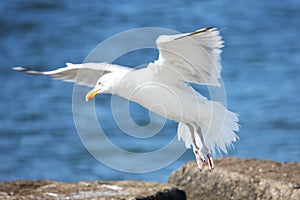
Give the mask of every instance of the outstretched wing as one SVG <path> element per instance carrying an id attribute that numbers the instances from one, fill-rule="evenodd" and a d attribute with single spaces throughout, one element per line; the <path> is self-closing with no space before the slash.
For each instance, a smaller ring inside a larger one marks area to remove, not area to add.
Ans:
<path id="1" fill-rule="evenodd" d="M 42 72 L 30 70 L 22 67 L 18 67 L 12 68 L 15 70 L 34 75 L 47 75 L 52 77 L 56 79 L 62 80 L 68 82 L 74 82 L 79 85 L 82 85 L 90 87 L 94 87 L 98 79 L 102 76 L 107 73 L 110 73 L 115 71 L 126 70 L 131 70 L 131 68 L 124 67 L 117 65 L 110 64 L 105 62 L 101 62 L 103 63 L 88 63 L 78 64 L 66 63 L 66 67 L 61 68 L 51 71 Z"/>
<path id="2" fill-rule="evenodd" d="M 164 77 L 169 76 L 181 81 L 207 85 L 218 86 L 220 85 L 219 80 L 221 76 L 221 72 L 220 55 L 222 51 L 223 43 L 222 37 L 220 35 L 218 29 L 212 27 L 201 29 L 191 33 L 172 35 L 160 35 L 156 41 L 159 51 L 159 57 L 157 61 L 155 61 L 156 72 L 159 74 L 165 74 Z"/>

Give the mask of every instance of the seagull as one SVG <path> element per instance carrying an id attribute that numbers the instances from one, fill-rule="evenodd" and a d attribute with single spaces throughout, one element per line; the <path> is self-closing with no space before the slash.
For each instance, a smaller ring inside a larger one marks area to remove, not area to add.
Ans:
<path id="1" fill-rule="evenodd" d="M 96 63 L 86 63 L 78 64 L 66 63 L 66 67 L 61 68 L 51 71 L 42 72 L 30 70 L 22 67 L 16 67 L 12 69 L 34 75 L 47 75 L 57 79 L 93 88 L 85 96 L 85 101 L 90 101 L 98 94 L 106 93 L 120 96 L 124 98 L 137 103 L 149 110 L 170 120 L 178 122 L 178 126 L 177 133 L 178 139 L 183 141 L 187 149 L 192 146 L 199 171 L 207 159 L 210 172 L 214 167 L 212 156 L 216 151 L 227 153 L 227 147 L 233 146 L 232 143 L 239 139 L 235 132 L 239 131 L 238 116 L 237 114 L 229 110 L 220 102 L 207 99 L 192 87 L 191 83 L 203 85 L 220 87 L 221 71 L 222 67 L 220 63 L 223 44 L 223 40 L 218 29 L 214 27 L 209 27 L 200 29 L 194 32 L 171 35 L 160 35 L 156 40 L 156 44 L 159 51 L 158 59 L 149 63 L 146 67 L 138 69 L 112 64 L 106 62 Z"/>

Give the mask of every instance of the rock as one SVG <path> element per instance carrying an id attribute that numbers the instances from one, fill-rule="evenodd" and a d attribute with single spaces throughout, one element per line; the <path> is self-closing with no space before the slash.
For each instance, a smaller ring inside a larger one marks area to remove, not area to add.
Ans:
<path id="1" fill-rule="evenodd" d="M 188 162 L 178 170 L 172 173 L 168 181 L 168 182 L 177 186 L 186 192 L 188 199 L 269 199 L 283 199 L 300 200 L 300 162 L 282 163 L 273 161 L 250 159 L 227 158 L 215 159 L 215 169 L 210 173 L 207 169 L 203 169 L 202 172 L 199 171 L 195 162 Z"/>
<path id="2" fill-rule="evenodd" d="M 185 193 L 170 184 L 138 181 L 84 181 L 73 183 L 56 182 L 54 181 L 43 180 L 41 181 L 13 181 L 0 183 L 0 199 L 72 199 L 96 199 L 107 200 L 111 199 L 118 200 L 124 199 L 151 200 L 158 200 L 162 199 L 171 200 L 179 200 L 186 199 Z"/>

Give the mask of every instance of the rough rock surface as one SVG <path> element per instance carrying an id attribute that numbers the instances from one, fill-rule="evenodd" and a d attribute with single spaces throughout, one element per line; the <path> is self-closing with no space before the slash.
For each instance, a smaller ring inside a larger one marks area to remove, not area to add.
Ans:
<path id="1" fill-rule="evenodd" d="M 177 186 L 181 189 L 185 191 L 188 199 L 281 199 L 300 200 L 300 163 L 298 162 L 283 163 L 279 162 L 265 160 L 229 158 L 215 159 L 215 168 L 211 174 L 205 167 L 200 173 L 195 162 L 188 162 L 181 168 L 171 174 L 168 182 Z"/>
<path id="2" fill-rule="evenodd" d="M 13 181 L 0 183 L 0 199 L 66 199 L 97 199 L 106 200 L 110 199 L 119 200 L 124 199 L 128 200 L 132 199 L 147 200 L 179 200 L 186 199 L 185 193 L 179 190 L 171 184 L 158 183 L 138 181 L 84 181 L 73 183 L 56 182 L 54 181 L 43 180 L 41 181 Z"/>

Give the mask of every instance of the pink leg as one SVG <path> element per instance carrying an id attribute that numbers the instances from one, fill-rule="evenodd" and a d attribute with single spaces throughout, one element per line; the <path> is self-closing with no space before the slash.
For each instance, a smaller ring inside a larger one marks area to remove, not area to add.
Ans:
<path id="1" fill-rule="evenodd" d="M 195 154 L 197 164 L 200 171 L 202 170 L 203 163 L 205 162 L 205 159 L 201 151 L 197 145 L 196 143 L 195 136 L 194 128 L 191 124 L 187 124 L 188 127 L 192 135 L 194 151 L 194 156 Z M 209 151 L 204 142 L 204 139 L 200 127 L 198 127 L 197 130 L 197 132 L 201 140 L 204 150 L 205 153 L 208 160 L 209 171 L 211 172 L 214 168 L 214 165 L 213 160 L 209 152 Z"/>
<path id="2" fill-rule="evenodd" d="M 191 124 L 187 124 L 188 127 L 192 135 L 193 144 L 194 154 L 196 158 L 197 166 L 198 164 L 198 168 L 201 172 L 203 164 L 205 161 L 205 159 L 201 151 L 197 145 L 196 143 L 195 136 L 194 128 Z"/>
<path id="3" fill-rule="evenodd" d="M 198 127 L 197 132 L 201 140 L 204 150 L 205 153 L 208 161 L 208 165 L 210 173 L 214 168 L 214 165 L 213 160 L 209 152 L 209 150 L 206 145 L 204 141 L 203 135 L 202 131 L 200 127 Z"/>

